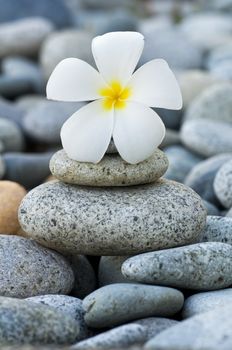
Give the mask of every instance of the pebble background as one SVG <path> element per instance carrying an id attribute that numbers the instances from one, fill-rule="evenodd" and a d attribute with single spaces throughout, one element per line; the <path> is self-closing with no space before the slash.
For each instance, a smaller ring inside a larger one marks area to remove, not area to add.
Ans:
<path id="1" fill-rule="evenodd" d="M 178 350 L 232 350 L 231 316 L 232 310 L 232 1 L 213 0 L 177 1 L 150 0 L 146 1 L 116 0 L 0 0 L 0 349 L 7 350 L 97 349 Z M 68 158 L 60 143 L 60 128 L 70 115 L 82 107 L 84 103 L 47 101 L 45 92 L 47 79 L 58 62 L 67 57 L 77 57 L 94 65 L 91 49 L 92 38 L 105 32 L 118 31 L 141 31 L 145 36 L 145 47 L 139 65 L 155 58 L 165 58 L 177 77 L 183 96 L 183 110 L 177 111 L 156 108 L 167 129 L 166 135 L 159 149 L 147 160 L 135 165 L 128 164 L 121 159 L 112 139 L 104 158 L 99 164 L 79 163 Z"/>

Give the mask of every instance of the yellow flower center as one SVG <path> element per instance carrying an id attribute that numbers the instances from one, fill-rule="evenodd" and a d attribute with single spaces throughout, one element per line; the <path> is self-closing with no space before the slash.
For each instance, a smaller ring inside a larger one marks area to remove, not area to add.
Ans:
<path id="1" fill-rule="evenodd" d="M 131 96 L 131 88 L 127 87 L 123 88 L 119 81 L 113 81 L 112 82 L 109 86 L 109 87 L 101 89 L 100 91 L 100 95 L 103 96 L 103 107 L 105 110 L 109 110 L 113 108 L 120 109 L 125 108 L 126 104 L 126 100 Z"/>

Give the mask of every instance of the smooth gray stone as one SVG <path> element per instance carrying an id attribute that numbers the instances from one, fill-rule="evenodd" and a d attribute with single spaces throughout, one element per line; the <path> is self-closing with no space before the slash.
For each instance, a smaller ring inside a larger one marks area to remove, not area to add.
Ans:
<path id="1" fill-rule="evenodd" d="M 119 188 L 92 188 L 77 186 L 73 186 L 59 182 L 51 182 L 40 186 L 30 192 L 24 197 L 19 210 L 19 220 L 24 231 L 42 244 L 58 251 L 74 254 L 95 255 L 129 255 L 196 242 L 199 234 L 205 226 L 206 211 L 199 197 L 195 192 L 181 184 L 166 180 L 160 180 L 157 182 L 149 185 Z"/>
<path id="2" fill-rule="evenodd" d="M 121 271 L 121 267 L 123 263 L 129 257 L 125 256 L 102 256 L 99 263 L 98 276 L 98 282 L 100 287 L 103 286 L 110 284 L 119 283 L 126 283 L 130 282 L 122 275 Z"/>
<path id="3" fill-rule="evenodd" d="M 71 14 L 66 3 L 62 0 L 52 0 L 52 2 L 45 0 L 36 1 L 26 0 L 8 0 L 7 2 L 4 0 L 0 0 L 0 8 L 2 9 L 0 15 L 0 22 L 7 22 L 26 17 L 42 17 L 46 18 L 50 20 L 54 23 L 57 28 L 67 27 L 72 23 L 72 19 Z"/>
<path id="4" fill-rule="evenodd" d="M 41 103 L 42 102 L 46 101 L 46 97 L 42 95 L 34 94 L 28 94 L 21 96 L 16 99 L 15 105 L 26 114 L 28 111 L 33 109 L 36 105 Z"/>
<path id="5" fill-rule="evenodd" d="M 225 216 L 230 218 L 231 216 L 232 218 L 232 207 L 226 214 L 225 212 Z"/>
<path id="6" fill-rule="evenodd" d="M 232 218 L 228 217 L 216 216 L 207 216 L 207 219 L 205 228 L 203 229 L 199 239 L 200 242 L 219 242 L 226 243 L 232 245 L 232 236 L 231 232 L 232 224 Z"/>
<path id="7" fill-rule="evenodd" d="M 229 350 L 232 346 L 232 333 L 231 335 L 232 320 L 231 316 L 232 310 L 232 305 L 228 305 L 225 307 L 217 308 L 212 311 L 194 316 L 164 331 L 146 343 L 144 349 L 147 350 L 211 350 Z"/>
<path id="8" fill-rule="evenodd" d="M 225 83 L 220 83 L 212 86 L 203 91 L 193 102 L 189 107 L 186 112 L 185 117 L 186 120 L 190 120 L 200 119 L 232 123 L 232 103 L 231 99 L 232 89 L 232 84 L 227 82 L 223 82 Z"/>
<path id="9" fill-rule="evenodd" d="M 150 318 L 146 318 L 138 320 L 133 322 L 134 324 L 138 324 L 146 328 L 147 330 L 147 341 L 160 333 L 166 329 L 178 324 L 178 321 L 166 318 L 156 317 L 148 317 Z"/>
<path id="10" fill-rule="evenodd" d="M 5 163 L 3 158 L 1 154 L 0 157 L 0 179 L 2 179 L 5 173 Z"/>
<path id="11" fill-rule="evenodd" d="M 232 247 L 228 244 L 213 242 L 206 242 L 187 246 L 147 253 L 132 257 L 125 261 L 122 266 L 122 272 L 125 277 L 133 281 L 144 283 L 168 286 L 179 288 L 202 290 L 211 290 L 225 288 L 232 284 L 232 267 L 231 263 L 232 255 Z"/>
<path id="12" fill-rule="evenodd" d="M 21 127 L 22 123 L 22 120 L 24 113 L 21 109 L 14 104 L 6 100 L 7 99 L 0 98 L 0 118 L 4 118 L 10 120 L 14 122 L 19 126 Z"/>
<path id="13" fill-rule="evenodd" d="M 34 108 L 28 111 L 25 116 L 23 120 L 23 129 L 31 139 L 49 144 L 60 144 L 60 131 L 63 124 L 68 118 L 80 108 L 83 104 L 78 102 L 66 103 L 68 102 L 46 101 L 42 101 L 41 103 L 37 103 Z"/>
<path id="14" fill-rule="evenodd" d="M 175 130 L 170 129 L 166 129 L 166 133 L 164 138 L 160 146 L 159 146 L 161 149 L 175 145 L 179 145 L 181 143 L 180 138 L 179 132 Z"/>
<path id="15" fill-rule="evenodd" d="M 207 215 L 218 216 L 220 216 L 220 212 L 218 208 L 216 206 L 209 202 L 205 200 L 203 200 L 203 203 L 207 211 Z"/>
<path id="16" fill-rule="evenodd" d="M 51 307 L 19 299 L 4 297 L 0 297 L 0 341 L 1 345 L 38 344 L 42 345 L 45 344 L 63 345 L 72 344 L 78 337 L 80 332 L 80 328 L 76 320 L 62 312 L 60 312 Z"/>
<path id="17" fill-rule="evenodd" d="M 86 340 L 82 341 L 71 347 L 71 349 L 84 350 L 92 349 L 94 350 L 98 350 L 105 349 L 103 350 L 120 349 L 126 349 L 134 345 L 141 345 L 145 343 L 146 339 L 146 328 L 139 325 L 133 324 L 128 325 L 124 325 L 110 330 L 97 335 L 93 337 Z"/>
<path id="18" fill-rule="evenodd" d="M 193 42 L 189 40 L 187 36 L 174 27 L 153 31 L 146 35 L 146 44 L 142 55 L 141 62 L 144 63 L 152 59 L 157 58 L 163 58 L 169 63 L 172 68 L 181 69 L 188 69 L 197 68 L 201 67 L 203 59 L 202 50 L 197 47 Z M 155 36 L 156 40 L 153 40 Z"/>
<path id="19" fill-rule="evenodd" d="M 25 188 L 30 189 L 40 184 L 48 177 L 50 173 L 49 168 L 49 163 L 52 153 L 3 153 L 3 159 L 5 163 L 6 169 L 4 178 L 11 181 L 17 182 L 24 186 Z"/>
<path id="20" fill-rule="evenodd" d="M 3 96 L 7 98 L 14 98 L 20 95 L 33 91 L 33 85 L 30 80 L 26 77 L 15 77 L 4 75 L 0 75 L 0 92 L 1 96 Z"/>
<path id="21" fill-rule="evenodd" d="M 22 132 L 15 122 L 8 120 L 4 118 L 0 118 L 0 139 L 3 144 L 4 150 L 5 152 L 14 151 L 22 151 L 24 147 L 24 138 Z M 0 109 L 1 111 L 1 106 Z"/>
<path id="22" fill-rule="evenodd" d="M 192 168 L 185 180 L 185 185 L 189 186 L 195 191 L 204 199 L 208 201 L 213 203 L 217 203 L 218 201 L 215 195 L 213 187 L 213 183 L 217 172 L 222 165 L 229 160 L 232 159 L 232 153 L 224 153 L 226 154 L 221 154 L 200 162 Z"/>
<path id="23" fill-rule="evenodd" d="M 232 124 L 217 121 L 209 120 L 198 119 L 194 120 L 186 121 L 182 126 L 180 136 L 181 134 L 181 139 L 184 145 L 191 150 L 204 157 L 210 157 L 219 154 L 228 152 L 232 152 Z"/>
<path id="24" fill-rule="evenodd" d="M 110 327 L 134 320 L 146 317 L 155 316 L 167 317 L 175 314 L 182 308 L 184 300 L 183 294 L 179 291 L 173 288 L 161 287 L 138 284 L 117 283 L 102 287 L 89 295 L 83 300 L 83 306 L 85 313 L 85 320 L 88 326 L 96 328 Z"/>
<path id="25" fill-rule="evenodd" d="M 53 30 L 53 26 L 51 22 L 44 18 L 36 17 L 32 18 L 27 18 L 5 23 L 0 25 L 0 58 L 13 55 L 32 56 L 38 54 L 41 45 L 44 40 Z"/>
<path id="26" fill-rule="evenodd" d="M 50 161 L 50 169 L 52 174 L 58 179 L 63 182 L 77 185 L 102 187 L 111 186 L 129 186 L 150 183 L 154 182 L 163 176 L 168 167 L 168 160 L 166 156 L 162 151 L 158 149 L 147 159 L 137 164 L 130 164 L 123 160 L 120 155 L 105 155 L 100 162 L 96 164 L 84 162 L 80 162 L 70 159 L 63 149 L 53 155 Z"/>
<path id="27" fill-rule="evenodd" d="M 80 299 L 65 295 L 47 294 L 49 295 L 41 295 L 28 298 L 24 300 L 45 305 L 52 307 L 61 312 L 73 318 L 77 323 L 80 329 L 78 337 L 78 341 L 84 339 L 91 335 L 92 332 L 89 330 L 84 320 L 84 312 L 81 299 Z"/>
<path id="28" fill-rule="evenodd" d="M 230 63 L 232 59 L 232 44 L 230 41 L 229 43 L 222 46 L 220 46 L 211 51 L 208 57 L 207 58 L 206 65 L 209 70 L 213 70 L 219 66 L 224 63 Z"/>
<path id="29" fill-rule="evenodd" d="M 228 209 L 232 207 L 232 159 L 227 162 L 221 166 L 216 175 L 214 181 L 214 185 L 213 183 L 215 193 L 218 199 L 223 206 Z"/>
<path id="30" fill-rule="evenodd" d="M 168 158 L 169 162 L 169 166 L 164 176 L 165 178 L 183 183 L 186 177 L 194 166 L 200 162 L 201 160 L 200 156 L 198 156 L 192 153 L 192 152 L 180 145 L 181 146 L 175 145 L 177 146 L 171 146 L 167 148 L 163 149 Z"/>
<path id="31" fill-rule="evenodd" d="M 0 295 L 5 296 L 19 298 L 24 298 L 41 294 L 67 294 L 71 291 L 74 281 L 73 271 L 65 258 L 56 252 L 43 247 L 36 243 L 35 241 L 18 236 L 0 234 L 0 241 L 1 272 L 0 289 Z"/>
<path id="32" fill-rule="evenodd" d="M 215 308 L 220 307 L 227 306 L 228 304 L 232 304 L 232 288 L 222 290 L 206 292 L 195 294 L 191 296 L 186 299 L 183 307 L 182 314 L 184 318 L 188 318 L 198 314 L 210 311 Z"/>
<path id="33" fill-rule="evenodd" d="M 220 79 L 227 80 L 231 81 L 232 79 L 232 62 L 230 61 L 225 61 L 227 60 L 223 61 L 219 64 L 210 70 L 211 74 Z"/>
<path id="34" fill-rule="evenodd" d="M 93 64 L 94 62 L 92 54 L 91 49 L 92 36 L 89 30 L 69 29 L 64 30 L 66 31 L 55 31 L 44 40 L 43 44 L 40 51 L 40 63 L 45 78 L 48 79 L 53 70 L 58 63 L 63 59 L 70 57 L 77 57 L 89 63 L 89 64 Z"/>
<path id="35" fill-rule="evenodd" d="M 76 297 L 82 299 L 87 295 L 94 291 L 96 287 L 96 276 L 92 266 L 86 257 L 82 255 L 67 255 L 66 257 L 70 264 L 73 270 L 74 274 L 74 285 L 71 294 Z"/>

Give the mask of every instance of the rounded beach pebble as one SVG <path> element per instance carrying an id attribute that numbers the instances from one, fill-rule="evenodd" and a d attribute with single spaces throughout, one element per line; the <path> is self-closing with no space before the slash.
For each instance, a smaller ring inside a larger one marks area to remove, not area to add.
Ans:
<path id="1" fill-rule="evenodd" d="M 85 313 L 85 322 L 91 327 L 98 328 L 109 327 L 121 324 L 125 322 L 151 316 L 162 316 L 164 317 L 173 315 L 179 311 L 182 308 L 184 299 L 181 292 L 172 288 L 152 286 L 140 284 L 134 284 L 118 283 L 102 287 L 92 293 L 83 300 L 83 306 Z"/>
<path id="2" fill-rule="evenodd" d="M 53 175 L 60 180 L 67 183 L 74 184 L 92 186 L 126 186 L 150 183 L 159 179 L 166 171 L 168 167 L 168 160 L 165 154 L 161 151 L 158 148 L 151 157 L 144 161 L 138 164 L 130 164 L 126 162 L 118 155 L 105 155 L 103 159 L 97 164 L 78 162 L 69 158 L 68 157 L 64 150 L 62 150 L 54 154 L 50 162 L 50 169 Z"/>
<path id="3" fill-rule="evenodd" d="M 196 242 L 200 233 L 205 225 L 206 211 L 200 198 L 194 191 L 181 184 L 166 180 L 160 180 L 156 183 L 142 186 L 122 188 L 91 188 L 72 186 L 59 182 L 52 182 L 44 184 L 32 190 L 22 202 L 19 212 L 19 219 L 23 229 L 28 235 L 44 245 L 59 251 L 74 254 L 99 255 L 129 255 L 187 244 Z"/>
<path id="4" fill-rule="evenodd" d="M 0 291 L 0 295 L 20 298 L 24 298 L 36 295 L 56 293 L 67 294 L 71 291 L 74 280 L 73 272 L 67 261 L 60 254 L 39 245 L 39 244 L 32 240 L 17 236 L 0 235 L 0 254 L 1 268 Z"/>

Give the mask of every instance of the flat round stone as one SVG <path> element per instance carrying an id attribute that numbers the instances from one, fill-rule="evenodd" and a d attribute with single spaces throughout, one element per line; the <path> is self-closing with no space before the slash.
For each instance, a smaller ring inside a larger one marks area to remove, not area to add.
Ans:
<path id="1" fill-rule="evenodd" d="M 144 252 L 190 244 L 197 241 L 200 233 L 204 228 L 206 219 L 206 210 L 199 196 L 191 189 L 181 184 L 167 180 L 160 180 L 154 184 L 139 186 L 119 188 L 93 188 L 70 185 L 57 181 L 43 184 L 29 192 L 22 202 L 19 211 L 19 219 L 23 229 L 28 235 L 46 246 L 61 252 L 67 252 L 72 254 L 93 255 L 131 255 Z"/>
<path id="2" fill-rule="evenodd" d="M 151 157 L 144 161 L 138 164 L 130 164 L 126 162 L 117 154 L 106 154 L 102 160 L 97 164 L 88 163 L 75 161 L 69 158 L 68 157 L 64 150 L 56 152 L 51 159 L 50 164 L 50 170 L 55 177 L 64 182 L 72 184 L 92 186 L 126 186 L 150 183 L 159 179 L 166 171 L 168 167 L 168 160 L 165 154 L 161 151 L 158 148 Z"/>

